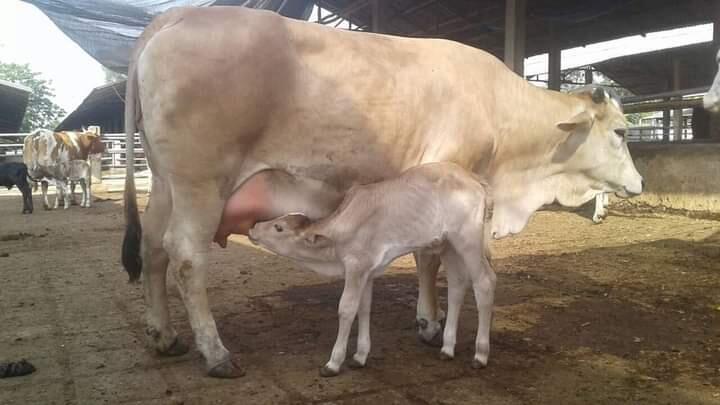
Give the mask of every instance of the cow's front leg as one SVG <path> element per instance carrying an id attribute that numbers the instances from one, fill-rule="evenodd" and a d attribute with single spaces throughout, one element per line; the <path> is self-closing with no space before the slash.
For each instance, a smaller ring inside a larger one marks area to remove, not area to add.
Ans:
<path id="1" fill-rule="evenodd" d="M 205 358 L 208 374 L 213 377 L 234 378 L 244 375 L 244 371 L 234 363 L 230 353 L 220 339 L 215 321 L 211 313 L 207 296 L 206 275 L 207 256 L 213 236 L 218 226 L 224 203 L 220 198 L 218 187 L 202 187 L 198 184 L 188 186 L 177 184 L 171 189 L 173 206 L 168 228 L 163 239 L 163 245 L 169 256 L 169 268 L 174 276 L 185 305 L 198 348 Z"/>
<path id="2" fill-rule="evenodd" d="M 340 301 L 338 310 L 339 320 L 338 333 L 335 344 L 332 351 L 330 360 L 326 364 L 320 371 L 320 376 L 327 377 L 337 376 L 345 359 L 347 348 L 347 343 L 353 322 L 357 314 L 362 295 L 370 273 L 368 267 L 360 265 L 359 262 L 354 259 L 345 263 L 345 286 Z"/>
<path id="3" fill-rule="evenodd" d="M 77 205 L 76 197 L 75 193 L 76 185 L 76 181 L 70 181 L 70 187 L 69 185 L 70 193 L 69 199 L 71 204 L 72 205 Z"/>
<path id="4" fill-rule="evenodd" d="M 442 334 L 445 314 L 439 306 L 438 294 L 436 282 L 440 264 L 440 256 L 426 251 L 414 252 L 418 275 L 418 294 L 416 322 L 418 328 L 417 331 L 420 341 L 431 346 L 438 347 L 442 345 Z"/>
<path id="5" fill-rule="evenodd" d="M 608 193 L 602 193 L 595 196 L 595 210 L 592 218 L 593 222 L 597 224 L 602 222 L 606 218 L 607 214 L 606 208 L 608 204 Z"/>
<path id="6" fill-rule="evenodd" d="M 357 349 L 355 354 L 348 362 L 349 368 L 360 368 L 365 367 L 371 347 L 370 328 L 370 323 L 373 287 L 373 280 L 371 277 L 365 286 L 360 303 L 358 314 L 358 326 Z"/>

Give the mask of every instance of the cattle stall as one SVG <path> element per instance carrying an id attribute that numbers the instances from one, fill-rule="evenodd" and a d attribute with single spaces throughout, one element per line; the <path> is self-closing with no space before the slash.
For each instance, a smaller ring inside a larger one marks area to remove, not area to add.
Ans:
<path id="1" fill-rule="evenodd" d="M 416 318 L 418 283 L 413 256 L 400 257 L 375 284 L 372 311 L 372 348 L 366 369 L 346 369 L 334 379 L 318 375 L 337 334 L 338 302 L 344 282 L 319 276 L 234 234 L 225 249 L 212 245 L 208 268 L 209 303 L 223 341 L 247 374 L 236 381 L 207 378 L 174 277 L 168 277 L 169 314 L 181 340 L 190 344 L 190 352 L 178 357 L 159 357 L 148 341 L 143 285 L 129 284 L 118 258 L 125 225 L 122 190 L 127 159 L 123 123 L 124 81 L 97 88 L 57 129 L 73 130 L 88 125 L 102 125 L 106 151 L 95 166 L 102 169 L 92 209 L 43 210 L 21 217 L 19 192 L 0 190 L 0 363 L 27 358 L 38 370 L 26 377 L 0 378 L 0 403 L 79 404 L 362 404 L 384 402 L 396 404 L 714 404 L 720 402 L 720 204 L 719 125 L 707 116 L 700 131 L 693 126 L 696 111 L 718 65 L 705 59 L 720 46 L 720 35 L 716 29 L 711 44 L 679 51 L 652 75 L 626 67 L 663 59 L 665 52 L 638 59 L 575 67 L 611 77 L 613 86 L 652 82 L 651 88 L 634 91 L 622 100 L 627 112 L 655 112 L 653 116 L 628 130 L 629 149 L 647 184 L 645 193 L 631 200 L 612 198 L 609 217 L 600 225 L 592 225 L 589 205 L 573 209 L 550 207 L 536 213 L 523 233 L 491 243 L 492 263 L 498 276 L 488 366 L 481 370 L 471 368 L 477 318 L 472 294 L 467 294 L 460 317 L 455 360 L 441 360 L 438 349 L 418 342 Z M 548 52 L 549 65 L 544 86 L 567 89 L 560 63 L 562 50 L 605 40 L 704 23 L 720 23 L 720 8 L 714 0 L 563 1 L 489 0 L 318 0 L 317 22 L 327 26 L 416 37 L 440 37 L 488 50 L 524 77 L 522 58 Z M 134 140 L 140 212 L 147 208 L 149 170 L 138 137 Z M 22 134 L 0 134 L 0 139 L 14 139 L 0 146 L 0 160 L 21 160 Z M 441 307 L 447 308 L 447 275 L 442 268 L 438 278 Z M 217 3 L 286 6 L 297 2 L 228 0 Z M 112 67 L 120 71 L 127 66 L 122 55 L 112 54 Z M 50 7 L 54 17 L 76 12 Z M 92 10 L 81 10 L 83 15 L 103 20 Z M 46 0 L 27 0 L 46 8 Z M 355 327 L 348 352 L 354 352 Z"/>

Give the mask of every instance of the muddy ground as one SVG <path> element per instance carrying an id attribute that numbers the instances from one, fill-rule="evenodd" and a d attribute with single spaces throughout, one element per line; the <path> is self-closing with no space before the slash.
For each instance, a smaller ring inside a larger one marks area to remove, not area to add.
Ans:
<path id="1" fill-rule="evenodd" d="M 588 219 L 572 212 L 540 212 L 521 236 L 493 243 L 498 280 L 495 321 L 492 331 L 489 368 L 477 371 L 470 367 L 476 318 L 470 293 L 467 298 L 460 326 L 457 358 L 449 363 L 438 360 L 438 350 L 417 343 L 414 327 L 417 282 L 411 259 L 400 259 L 387 275 L 376 282 L 372 324 L 373 347 L 366 370 L 348 370 L 334 379 L 319 378 L 318 369 L 327 360 L 336 332 L 336 306 L 342 283 L 300 270 L 290 262 L 250 246 L 240 236 L 226 249 L 213 249 L 209 274 L 210 298 L 222 339 L 246 367 L 247 375 L 235 381 L 204 378 L 202 360 L 196 349 L 179 358 L 158 358 L 145 346 L 141 287 L 128 285 L 118 261 L 123 219 L 118 194 L 103 194 L 93 208 L 45 212 L 35 197 L 36 214 L 20 216 L 20 199 L 13 196 L 0 197 L 0 362 L 28 358 L 39 370 L 30 376 L 0 379 L 0 404 L 94 404 L 98 403 L 173 404 L 373 403 L 394 404 L 720 404 L 720 222 L 667 214 L 612 212 L 605 224 L 592 225 Z M 180 298 L 170 280 L 170 301 L 175 323 L 183 339 L 191 342 L 191 334 Z"/>

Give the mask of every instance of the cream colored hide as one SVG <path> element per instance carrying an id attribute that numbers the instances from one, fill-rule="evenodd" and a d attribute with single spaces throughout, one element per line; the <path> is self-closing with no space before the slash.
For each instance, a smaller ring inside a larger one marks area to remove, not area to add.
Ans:
<path id="1" fill-rule="evenodd" d="M 720 49 L 716 56 L 716 62 L 718 65 L 719 69 L 715 76 L 711 87 L 708 91 L 703 98 L 703 105 L 705 109 L 711 112 L 716 113 L 720 111 Z"/>
<path id="2" fill-rule="evenodd" d="M 123 245 L 123 263 L 132 279 L 143 276 L 147 306 L 148 333 L 157 351 L 178 355 L 186 350 L 169 321 L 165 280 L 167 269 L 175 277 L 187 309 L 198 349 L 203 353 L 210 376 L 237 377 L 243 372 L 221 341 L 208 302 L 206 287 L 207 254 L 223 214 L 224 203 L 250 178 L 262 170 L 278 170 L 317 191 L 274 203 L 271 217 L 323 207 L 312 220 L 329 215 L 336 206 L 321 197 L 342 195 L 354 184 L 374 183 L 399 175 L 403 170 L 423 163 L 449 161 L 483 175 L 500 193 L 492 193 L 497 214 L 491 226 L 496 237 L 519 232 L 537 207 L 554 200 L 576 206 L 603 191 L 631 195 L 642 191 L 642 180 L 632 162 L 622 135 L 626 125 L 621 111 L 603 92 L 569 95 L 532 87 L 487 52 L 445 40 L 405 38 L 340 30 L 286 18 L 273 13 L 237 7 L 176 8 L 156 18 L 138 40 L 129 71 L 126 100 L 126 126 L 129 156 L 134 155 L 130 137 L 136 128 L 143 133 L 143 146 L 153 175 L 152 192 L 141 228 L 137 207 L 133 169 L 129 166 L 125 194 L 127 229 Z M 434 285 L 440 259 L 436 252 L 415 251 L 420 283 L 417 313 L 421 337 L 428 340 L 438 333 L 442 316 Z"/>
<path id="3" fill-rule="evenodd" d="M 373 279 L 383 273 L 387 265 L 398 257 L 422 249 L 435 252 L 441 257 L 448 275 L 448 318 L 444 333 L 441 358 L 453 359 L 458 320 L 467 287 L 472 285 L 478 310 L 478 325 L 473 366 L 477 368 L 486 366 L 489 353 L 489 336 L 496 277 L 486 257 L 484 227 L 486 190 L 483 184 L 460 166 L 450 163 L 430 163 L 409 169 L 396 178 L 373 184 L 351 188 L 338 209 L 327 218 L 313 223 L 303 214 L 290 214 L 271 221 L 257 223 L 250 231 L 249 239 L 278 254 L 288 257 L 321 274 L 345 277 L 345 285 L 339 305 L 339 324 L 338 335 L 330 359 L 320 372 L 324 377 L 337 376 L 345 359 L 349 334 L 356 315 L 359 319 L 357 350 L 350 363 L 351 368 L 364 367 L 370 350 L 370 320 Z"/>

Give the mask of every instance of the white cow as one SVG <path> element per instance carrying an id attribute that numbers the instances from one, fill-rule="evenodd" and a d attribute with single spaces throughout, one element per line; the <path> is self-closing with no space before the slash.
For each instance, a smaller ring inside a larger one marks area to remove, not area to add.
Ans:
<path id="1" fill-rule="evenodd" d="M 443 339 L 442 358 L 453 359 L 459 313 L 468 285 L 472 285 L 478 310 L 478 326 L 473 366 L 479 368 L 486 365 L 489 353 L 489 336 L 496 277 L 486 256 L 484 224 L 485 220 L 486 188 L 475 176 L 454 163 L 430 163 L 409 169 L 396 178 L 368 185 L 351 187 L 337 210 L 329 217 L 313 223 L 304 214 L 290 214 L 271 221 L 257 223 L 249 232 L 249 239 L 276 253 L 298 261 L 306 267 L 322 274 L 345 277 L 345 285 L 339 305 L 339 332 L 330 360 L 321 370 L 321 375 L 326 377 L 338 375 L 345 358 L 349 333 L 359 308 L 357 351 L 350 362 L 351 367 L 364 367 L 370 350 L 370 319 L 373 279 L 383 273 L 387 265 L 398 257 L 422 249 L 439 254 L 448 274 L 448 316 Z"/>
<path id="2" fill-rule="evenodd" d="M 642 179 L 634 166 L 624 140 L 626 123 L 619 105 L 602 90 L 565 94 L 531 86 L 486 52 L 451 41 L 397 37 L 339 30 L 240 7 L 175 8 L 155 18 L 138 41 L 129 67 L 125 115 L 129 157 L 133 157 L 132 134 L 139 129 L 153 179 L 149 204 L 141 225 L 137 208 L 133 167 L 128 167 L 125 196 L 127 227 L 123 247 L 123 263 L 132 281 L 144 276 L 148 332 L 158 352 L 177 355 L 187 350 L 170 323 L 166 289 L 166 270 L 176 278 L 198 346 L 211 376 L 234 377 L 244 374 L 222 342 L 209 307 L 206 287 L 207 257 L 212 240 L 222 240 L 222 230 L 246 234 L 253 224 L 292 212 L 305 212 L 313 220 L 330 215 L 352 184 L 366 184 L 392 178 L 408 168 L 424 163 L 451 161 L 488 179 L 495 207 L 490 230 L 496 238 L 521 231 L 533 213 L 545 203 L 579 206 L 601 192 L 616 192 L 625 197 L 642 192 Z M 423 339 L 433 338 L 441 329 L 435 281 L 441 258 L 437 253 L 420 249 L 415 254 L 420 278 L 417 317 Z M 283 181 L 275 182 L 276 176 L 261 176 L 266 171 L 282 172 Z"/>
<path id="3" fill-rule="evenodd" d="M 703 98 L 703 104 L 704 108 L 711 112 L 715 113 L 720 112 L 720 49 L 716 56 L 716 63 L 719 65 L 719 69 L 715 76 L 711 87 L 708 91 Z"/>

